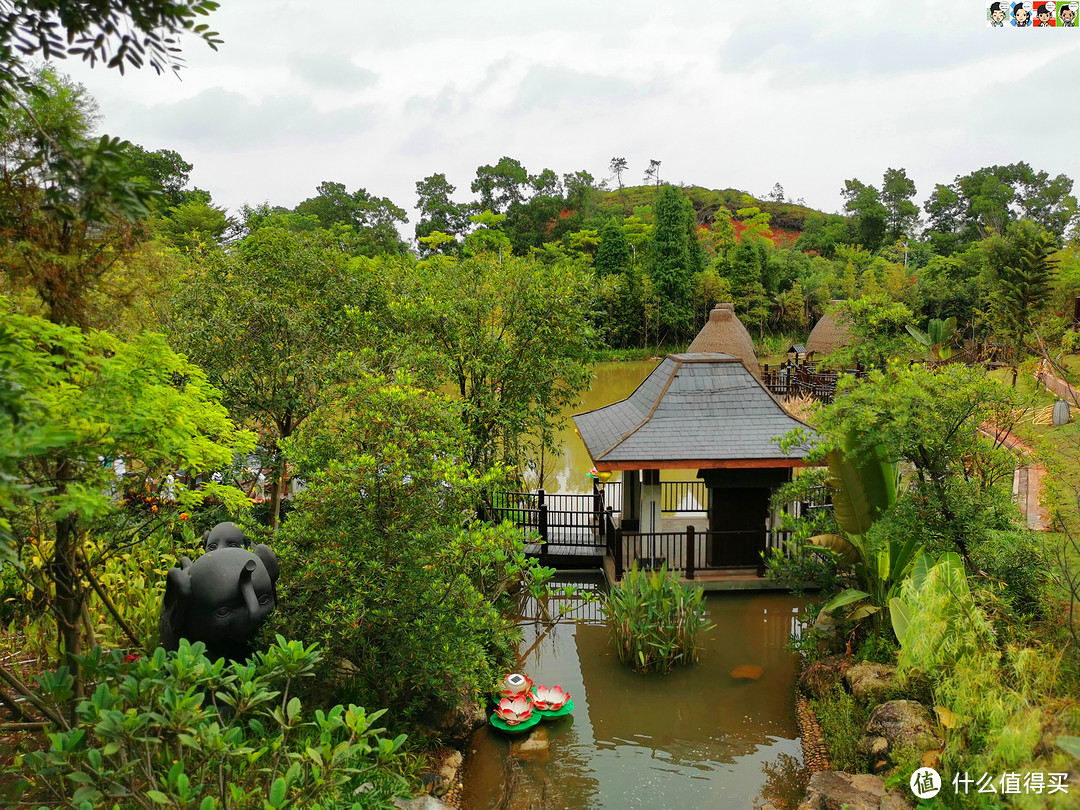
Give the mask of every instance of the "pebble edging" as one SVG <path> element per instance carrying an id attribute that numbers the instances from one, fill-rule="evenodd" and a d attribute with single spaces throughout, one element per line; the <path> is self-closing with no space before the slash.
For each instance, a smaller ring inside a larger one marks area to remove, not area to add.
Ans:
<path id="1" fill-rule="evenodd" d="M 828 757 L 822 731 L 815 714 L 810 707 L 808 699 L 802 692 L 797 690 L 795 698 L 796 717 L 800 733 L 805 767 L 812 773 L 832 770 Z"/>

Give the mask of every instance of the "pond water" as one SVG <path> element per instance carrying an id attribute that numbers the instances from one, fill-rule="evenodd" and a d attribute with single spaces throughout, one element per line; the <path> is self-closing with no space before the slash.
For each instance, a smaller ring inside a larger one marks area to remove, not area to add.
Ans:
<path id="1" fill-rule="evenodd" d="M 520 669 L 539 683 L 564 686 L 576 706 L 571 716 L 539 724 L 548 741 L 548 750 L 528 759 L 510 751 L 515 737 L 487 727 L 474 736 L 467 764 L 463 805 L 470 810 L 519 810 L 530 806 L 566 810 L 601 808 L 752 808 L 770 800 L 783 807 L 785 796 L 796 792 L 802 757 L 792 697 L 798 656 L 785 650 L 787 639 L 798 627 L 796 615 L 803 601 L 787 594 L 709 594 L 707 602 L 712 629 L 706 632 L 700 662 L 663 676 L 636 674 L 617 659 L 606 627 L 597 621 L 562 622 L 546 633 L 541 625 L 527 625 L 522 651 L 528 651 Z M 759 678 L 734 679 L 732 671 L 741 666 L 761 667 Z"/>

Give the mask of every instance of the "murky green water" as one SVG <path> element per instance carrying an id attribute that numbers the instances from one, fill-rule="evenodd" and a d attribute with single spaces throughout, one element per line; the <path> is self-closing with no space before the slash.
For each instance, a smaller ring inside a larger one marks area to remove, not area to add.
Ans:
<path id="1" fill-rule="evenodd" d="M 486 728 L 474 738 L 466 776 L 464 806 L 470 810 L 537 807 L 570 810 L 601 808 L 751 808 L 789 788 L 792 774 L 770 774 L 767 765 L 780 759 L 797 764 L 802 758 L 794 716 L 793 693 L 797 656 L 784 650 L 802 600 L 779 594 L 715 594 L 708 597 L 709 618 L 716 626 L 707 632 L 700 662 L 665 676 L 642 676 L 624 666 L 613 652 L 606 626 L 584 623 L 558 625 L 532 649 L 521 668 L 537 682 L 562 685 L 571 693 L 576 709 L 570 717 L 541 723 L 548 737 L 548 751 L 532 759 L 516 757 L 511 750 L 512 736 Z M 734 679 L 731 671 L 742 665 L 762 667 L 759 679 Z M 529 625 L 522 650 L 529 650 L 541 629 Z"/>

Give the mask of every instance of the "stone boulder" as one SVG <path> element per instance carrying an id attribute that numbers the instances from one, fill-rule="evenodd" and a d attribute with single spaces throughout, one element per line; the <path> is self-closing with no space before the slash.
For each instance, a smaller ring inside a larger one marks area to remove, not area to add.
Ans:
<path id="1" fill-rule="evenodd" d="M 871 714 L 866 727 L 867 736 L 860 741 L 858 749 L 867 755 L 872 770 L 876 773 L 884 772 L 895 764 L 897 752 L 905 751 L 920 754 L 927 751 L 939 749 L 943 743 L 937 732 L 937 725 L 928 709 L 917 701 L 895 700 L 880 704 Z"/>
<path id="2" fill-rule="evenodd" d="M 879 776 L 829 771 L 822 771 L 811 776 L 805 797 L 799 805 L 798 810 L 882 810 L 906 810 L 914 806 L 901 793 L 886 790 L 883 779 Z"/>
<path id="3" fill-rule="evenodd" d="M 874 706 L 896 694 L 898 687 L 895 667 L 868 661 L 861 661 L 852 665 L 844 674 L 844 679 L 856 701 L 866 706 Z"/>
<path id="4" fill-rule="evenodd" d="M 475 730 L 488 723 L 488 716 L 483 705 L 464 692 L 455 706 L 443 711 L 436 716 L 429 716 L 427 724 L 446 744 L 463 749 Z"/>
<path id="5" fill-rule="evenodd" d="M 817 698 L 832 691 L 835 685 L 841 683 L 844 675 L 850 666 L 850 660 L 844 655 L 832 655 L 810 663 L 803 670 L 799 678 L 799 686 L 806 695 Z"/>
<path id="6" fill-rule="evenodd" d="M 427 795 L 422 795 L 409 800 L 398 798 L 392 800 L 393 805 L 401 810 L 453 810 L 452 806 L 433 796 Z"/>

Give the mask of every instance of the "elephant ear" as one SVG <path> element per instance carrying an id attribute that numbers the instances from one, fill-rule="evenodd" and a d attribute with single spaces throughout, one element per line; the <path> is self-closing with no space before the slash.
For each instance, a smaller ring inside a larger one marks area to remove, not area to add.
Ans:
<path id="1" fill-rule="evenodd" d="M 166 579 L 166 586 L 161 613 L 159 619 L 159 628 L 160 644 L 167 650 L 173 651 L 178 649 L 180 637 L 188 615 L 192 591 L 190 577 L 187 569 L 191 564 L 187 558 L 182 558 L 182 564 L 186 561 L 188 566 L 181 568 L 175 567 L 169 570 Z"/>
<path id="2" fill-rule="evenodd" d="M 266 544 L 257 544 L 252 551 L 263 563 L 273 583 L 275 583 L 279 575 L 279 564 L 273 551 Z"/>

